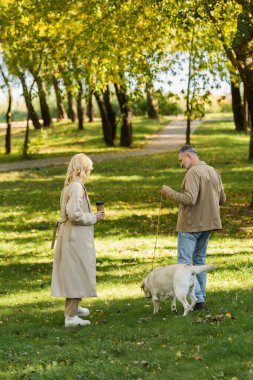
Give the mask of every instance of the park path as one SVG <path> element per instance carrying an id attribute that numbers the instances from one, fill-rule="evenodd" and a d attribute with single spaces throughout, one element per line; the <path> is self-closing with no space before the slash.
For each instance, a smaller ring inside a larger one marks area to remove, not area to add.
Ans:
<path id="1" fill-rule="evenodd" d="M 147 143 L 143 147 L 129 150 L 122 152 L 109 152 L 93 154 L 89 154 L 89 157 L 95 162 L 100 162 L 115 159 L 119 159 L 137 156 L 141 156 L 152 155 L 158 153 L 162 153 L 176 150 L 179 146 L 184 144 L 185 140 L 186 121 L 182 116 L 175 119 L 161 130 L 155 136 L 153 135 Z M 67 165 L 71 157 L 65 156 L 66 157 L 47 158 L 32 160 L 21 161 L 17 162 L 0 164 L 0 172 L 5 172 L 30 169 L 36 169 L 54 165 Z M 199 125 L 201 121 L 197 120 L 192 122 L 191 131 L 193 133 Z"/>

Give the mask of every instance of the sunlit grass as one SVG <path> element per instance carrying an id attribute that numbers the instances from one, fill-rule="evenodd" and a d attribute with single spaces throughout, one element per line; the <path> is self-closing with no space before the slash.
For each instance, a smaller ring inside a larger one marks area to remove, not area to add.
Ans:
<path id="1" fill-rule="evenodd" d="M 144 299 L 140 289 L 141 279 L 155 266 L 175 263 L 177 255 L 177 238 L 175 230 L 178 208 L 173 202 L 163 199 L 161 213 L 160 226 L 155 255 L 154 248 L 160 199 L 160 187 L 164 182 L 179 190 L 184 173 L 178 166 L 176 152 L 145 157 L 138 157 L 96 164 L 87 187 L 93 207 L 97 199 L 105 200 L 107 220 L 95 225 L 95 239 L 97 254 L 97 284 L 98 298 L 84 300 L 83 305 L 91 308 L 92 327 L 66 330 L 64 326 L 63 299 L 50 298 L 50 287 L 53 253 L 49 246 L 54 223 L 59 217 L 59 196 L 64 181 L 65 167 L 50 167 L 40 170 L 6 173 L 0 174 L 0 254 L 1 302 L 0 329 L 2 337 L 0 351 L 0 379 L 52 380 L 103 379 L 211 379 L 251 379 L 253 374 L 252 299 L 253 277 L 253 212 L 249 209 L 253 180 L 253 166 L 247 161 L 248 147 L 248 136 L 234 132 L 232 122 L 221 123 L 217 121 L 203 125 L 193 136 L 193 142 L 206 162 L 214 166 L 221 172 L 228 199 L 222 210 L 224 230 L 212 234 L 208 249 L 208 262 L 216 264 L 218 269 L 208 275 L 207 302 L 210 312 L 192 313 L 186 318 L 182 317 L 182 306 L 178 304 L 178 316 L 171 315 L 169 301 L 162 302 L 162 308 L 156 317 L 152 317 L 152 306 L 149 300 Z M 223 135 L 222 141 L 216 138 L 219 133 Z M 209 313 L 214 320 L 205 317 Z"/>
<path id="2" fill-rule="evenodd" d="M 46 128 L 39 130 L 34 130 L 32 126 L 30 128 L 29 154 L 30 158 L 56 157 L 63 156 L 70 156 L 74 154 L 78 151 L 83 151 L 87 153 L 98 153 L 114 151 L 124 151 L 128 149 L 119 146 L 119 142 L 120 128 L 118 128 L 117 137 L 115 143 L 115 147 L 106 147 L 103 139 L 101 121 L 99 120 L 91 123 L 85 123 L 85 129 L 82 131 L 78 130 L 77 123 L 55 122 L 54 126 L 50 128 Z M 133 120 L 133 143 L 132 148 L 137 148 L 141 146 L 153 135 L 157 133 L 160 129 L 171 121 L 173 117 L 163 117 L 158 121 L 153 121 L 144 117 L 135 117 Z M 5 129 L 0 127 L 0 147 L 2 147 L 0 151 L 0 162 L 7 162 L 21 159 L 25 133 L 25 128 L 17 127 L 13 127 L 12 132 L 12 152 L 9 156 L 4 154 L 5 136 Z"/>

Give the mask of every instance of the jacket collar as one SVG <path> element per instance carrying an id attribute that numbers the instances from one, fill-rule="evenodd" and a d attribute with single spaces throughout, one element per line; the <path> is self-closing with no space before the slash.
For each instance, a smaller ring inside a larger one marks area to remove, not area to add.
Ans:
<path id="1" fill-rule="evenodd" d="M 76 176 L 74 180 L 74 182 L 80 183 L 86 192 L 86 188 L 84 184 L 81 180 L 80 177 Z"/>
<path id="2" fill-rule="evenodd" d="M 206 165 L 208 165 L 203 161 L 199 161 L 199 162 L 191 166 L 191 168 L 195 166 Z"/>

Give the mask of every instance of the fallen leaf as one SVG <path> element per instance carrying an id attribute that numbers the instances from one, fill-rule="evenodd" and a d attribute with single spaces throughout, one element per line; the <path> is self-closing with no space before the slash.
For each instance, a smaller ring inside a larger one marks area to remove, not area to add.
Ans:
<path id="1" fill-rule="evenodd" d="M 180 351 L 178 351 L 177 353 L 176 351 L 175 359 L 177 360 L 181 360 L 182 355 Z"/>
<path id="2" fill-rule="evenodd" d="M 192 356 L 196 361 L 199 361 L 204 359 L 198 354 L 196 354 Z"/>

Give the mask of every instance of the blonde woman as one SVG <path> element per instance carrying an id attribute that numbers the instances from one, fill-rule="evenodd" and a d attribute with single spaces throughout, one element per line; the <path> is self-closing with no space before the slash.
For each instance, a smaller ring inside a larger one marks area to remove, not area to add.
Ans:
<path id="1" fill-rule="evenodd" d="M 92 297 L 96 297 L 96 255 L 94 243 L 94 224 L 105 217 L 105 213 L 101 211 L 94 214 L 91 211 L 91 205 L 84 185 L 92 169 L 92 162 L 90 158 L 84 154 L 80 153 L 73 156 L 69 164 L 63 189 L 61 195 L 60 203 L 61 209 L 61 219 L 58 223 L 59 231 L 56 247 L 53 266 L 51 294 L 55 297 L 65 297 L 65 327 L 80 325 L 85 326 L 90 324 L 90 321 L 80 318 L 88 316 L 90 312 L 87 308 L 82 308 L 79 304 L 82 298 Z"/>

